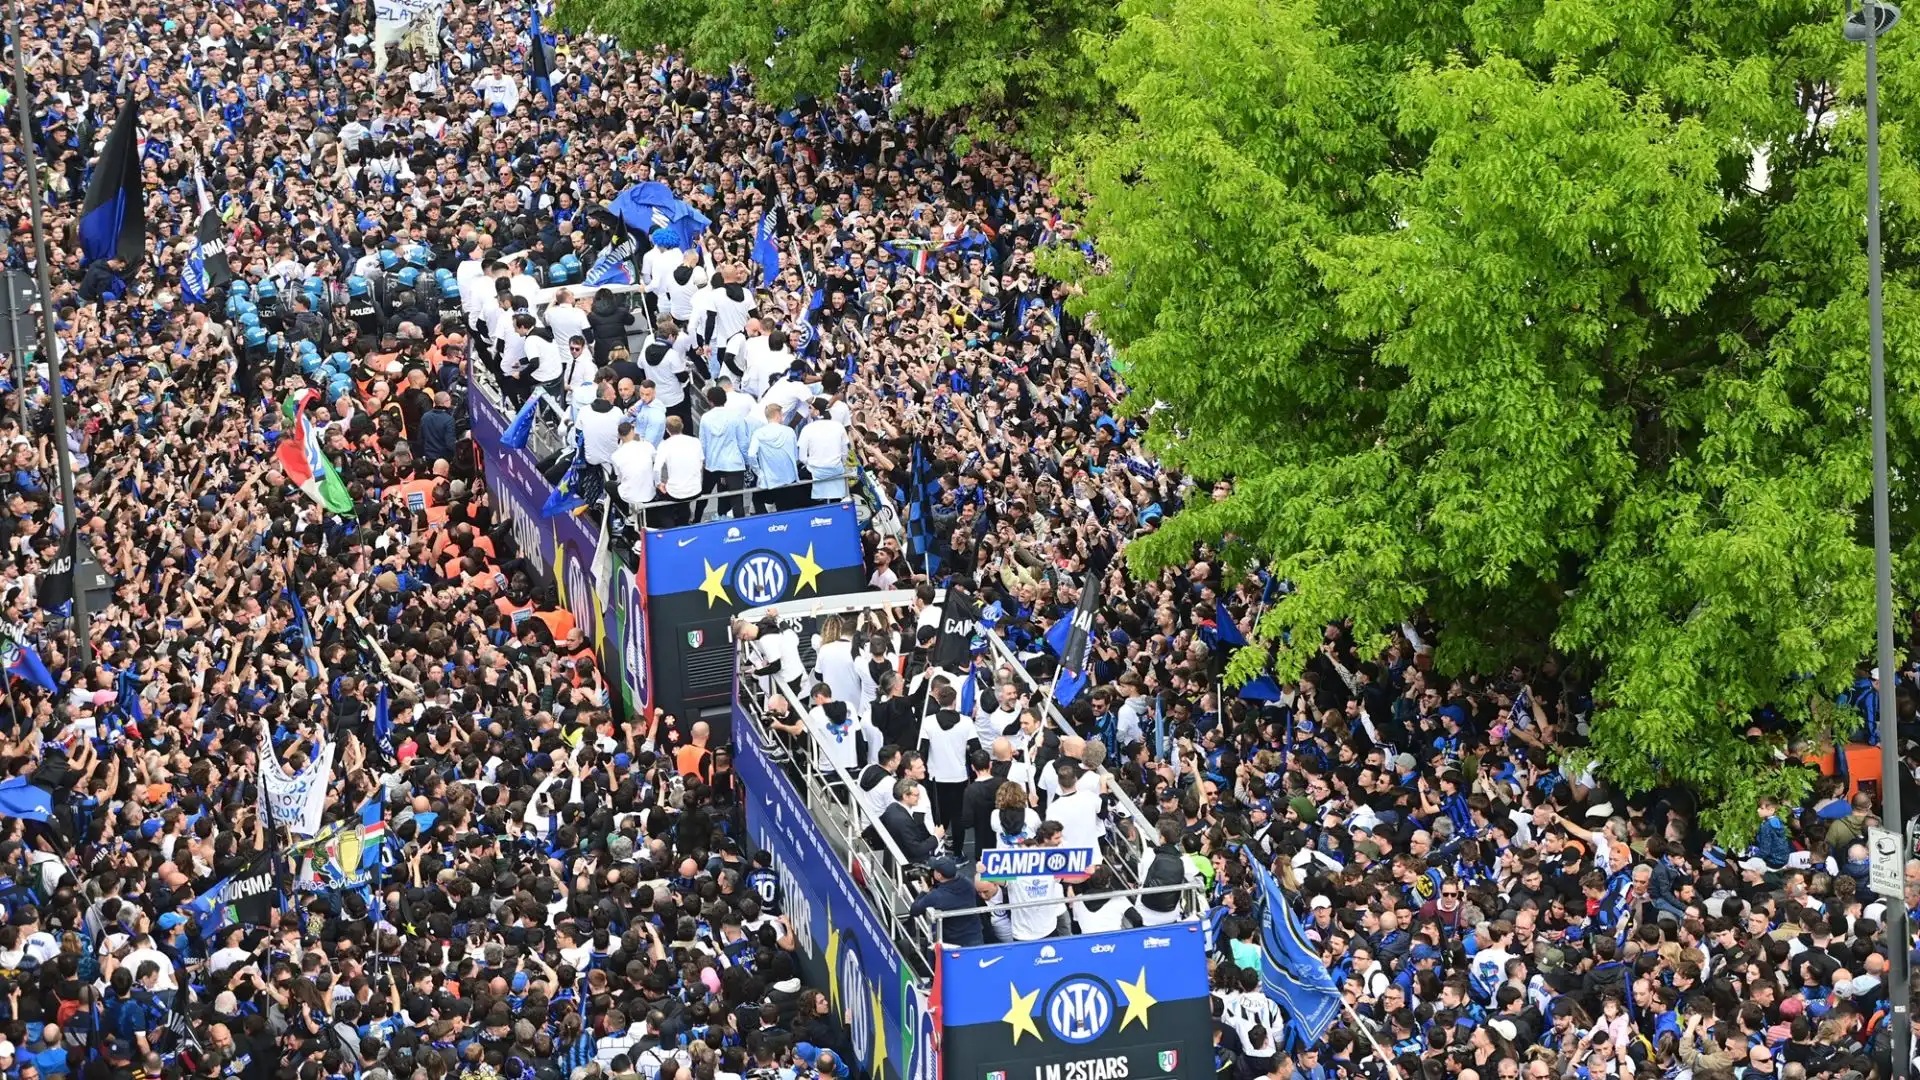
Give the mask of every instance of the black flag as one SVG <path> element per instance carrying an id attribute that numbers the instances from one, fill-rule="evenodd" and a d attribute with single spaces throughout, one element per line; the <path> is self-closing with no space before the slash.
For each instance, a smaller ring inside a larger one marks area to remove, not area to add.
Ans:
<path id="1" fill-rule="evenodd" d="M 39 602 L 43 609 L 56 610 L 71 602 L 75 594 L 76 542 L 79 531 L 70 524 L 60 543 L 57 556 L 45 572 L 43 582 L 39 590 Z"/>
<path id="2" fill-rule="evenodd" d="M 932 662 L 935 667 L 956 671 L 967 669 L 972 657 L 972 642 L 979 628 L 979 609 L 973 598 L 960 588 L 949 586 L 941 613 L 940 634 L 934 646 Z"/>
<path id="3" fill-rule="evenodd" d="M 1049 644 L 1055 647 L 1060 658 L 1060 666 L 1055 685 L 1055 699 L 1063 708 L 1071 703 L 1088 684 L 1087 665 L 1089 644 L 1099 606 L 1099 579 L 1089 571 L 1077 606 L 1070 620 L 1064 624 L 1057 623 L 1048 632 Z M 1063 636 L 1059 631 L 1062 625 L 1067 626 Z"/>

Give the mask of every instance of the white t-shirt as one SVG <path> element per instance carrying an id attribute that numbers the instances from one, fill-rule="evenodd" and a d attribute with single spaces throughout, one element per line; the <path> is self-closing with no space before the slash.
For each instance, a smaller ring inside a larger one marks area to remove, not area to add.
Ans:
<path id="1" fill-rule="evenodd" d="M 967 752 L 970 745 L 978 742 L 978 733 L 974 725 L 961 716 L 950 728 L 942 728 L 939 711 L 927 715 L 922 722 L 920 739 L 928 745 L 927 762 L 928 777 L 936 783 L 963 783 L 971 777 L 966 762 Z"/>
<path id="2" fill-rule="evenodd" d="M 545 313 L 546 324 L 552 329 L 555 342 L 564 348 L 566 343 L 573 338 L 584 339 L 589 325 L 589 316 L 573 304 L 556 304 L 549 307 Z"/>
<path id="3" fill-rule="evenodd" d="M 816 706 L 807 713 L 806 725 L 815 742 L 818 771 L 831 772 L 826 762 L 831 762 L 851 776 L 856 775 L 861 765 L 859 743 L 862 726 L 858 720 L 851 717 L 844 731 L 836 735 L 823 707 Z"/>
<path id="4" fill-rule="evenodd" d="M 616 407 L 611 406 L 604 410 L 591 407 L 581 409 L 576 422 L 582 441 L 582 446 L 587 462 L 594 465 L 606 465 L 610 463 L 616 450 L 620 446 L 618 430 L 624 419 L 624 414 Z"/>
<path id="5" fill-rule="evenodd" d="M 1046 818 L 1062 825 L 1063 833 L 1062 846 L 1070 848 L 1091 848 L 1097 862 L 1100 858 L 1099 842 L 1105 831 L 1098 816 L 1101 805 L 1098 778 L 1091 774 L 1084 774 L 1079 780 L 1073 793 L 1060 795 L 1048 804 Z"/>
<path id="6" fill-rule="evenodd" d="M 656 492 L 653 447 L 643 440 L 636 438 L 618 446 L 612 453 L 610 460 L 617 479 L 617 490 L 621 500 L 631 507 L 643 505 L 651 501 Z"/>
<path id="7" fill-rule="evenodd" d="M 667 437 L 661 444 L 656 458 L 658 479 L 666 485 L 666 494 L 672 499 L 688 499 L 700 494 L 704 483 L 704 455 L 698 438 L 684 434 Z"/>
<path id="8" fill-rule="evenodd" d="M 1001 895 L 1007 898 L 1012 935 L 1016 941 L 1033 941 L 1048 937 L 1058 929 L 1059 919 L 1066 910 L 1063 887 L 1057 879 L 1043 876 L 1012 879 L 1005 883 Z M 1033 906 L 1017 907 L 1012 905 L 1048 900 L 1059 901 L 1051 904 L 1039 902 Z"/>

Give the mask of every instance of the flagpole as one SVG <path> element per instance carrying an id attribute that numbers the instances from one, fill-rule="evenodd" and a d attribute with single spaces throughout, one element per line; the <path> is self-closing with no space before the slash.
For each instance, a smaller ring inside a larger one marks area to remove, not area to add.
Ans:
<path id="1" fill-rule="evenodd" d="M 54 443 L 63 501 L 64 526 L 67 531 L 79 529 L 69 448 L 65 402 L 51 312 L 51 286 L 48 248 L 44 223 L 37 146 L 33 137 L 32 100 L 29 96 L 24 59 L 23 0 L 9 4 L 9 30 L 14 43 L 13 74 L 25 164 L 37 285 L 40 295 L 42 346 L 52 401 Z M 83 666 L 93 660 L 84 585 L 77 575 L 82 555 L 76 538 L 73 550 L 72 622 L 77 641 L 77 656 Z"/>

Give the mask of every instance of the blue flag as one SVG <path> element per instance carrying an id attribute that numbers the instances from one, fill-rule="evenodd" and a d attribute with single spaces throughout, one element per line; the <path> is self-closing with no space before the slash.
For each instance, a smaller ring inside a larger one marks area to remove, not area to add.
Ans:
<path id="1" fill-rule="evenodd" d="M 143 262 L 146 252 L 146 216 L 138 138 L 138 105 L 129 89 L 99 158 L 94 164 L 87 187 L 78 227 L 85 263 L 119 256 L 131 269 Z"/>
<path id="2" fill-rule="evenodd" d="M 381 752 L 390 758 L 395 756 L 392 740 L 392 726 L 389 689 L 383 682 L 377 694 L 374 710 L 374 727 L 376 743 Z"/>
<path id="3" fill-rule="evenodd" d="M 1245 647 L 1248 643 L 1246 638 L 1237 625 L 1223 600 L 1216 600 L 1215 614 L 1216 632 L 1216 639 L 1223 647 L 1236 648 Z"/>
<path id="4" fill-rule="evenodd" d="M 648 181 L 631 186 L 614 199 L 608 208 L 630 228 L 656 234 L 658 230 L 671 230 L 675 241 L 672 246 L 685 250 L 695 247 L 699 237 L 712 224 L 705 215 L 676 197 L 666 185 L 657 181 Z"/>
<path id="5" fill-rule="evenodd" d="M 532 394 L 520 408 L 501 435 L 501 443 L 504 447 L 517 450 L 525 448 L 530 438 L 540 401 L 539 394 Z"/>
<path id="6" fill-rule="evenodd" d="M 1327 969 L 1306 940 L 1295 915 L 1276 879 L 1264 866 L 1254 866 L 1260 880 L 1263 910 L 1261 927 L 1262 987 L 1265 994 L 1285 1011 L 1288 1019 L 1288 1036 L 1295 1048 L 1316 1045 L 1339 1016 L 1343 1000 Z"/>
<path id="7" fill-rule="evenodd" d="M 24 642 L 6 639 L 0 646 L 5 652 L 7 674 L 12 677 L 23 679 L 36 686 L 49 691 L 56 691 L 59 687 L 35 648 Z"/>
<path id="8" fill-rule="evenodd" d="M 576 492 L 580 484 L 584 457 L 577 454 L 566 475 L 545 500 L 541 509 L 541 517 L 548 518 L 570 514 L 586 506 L 586 500 Z"/>
<path id="9" fill-rule="evenodd" d="M 290 588 L 283 588 L 283 594 L 289 601 L 295 616 L 293 626 L 304 661 L 310 677 L 319 677 L 320 669 L 317 662 L 310 653 L 314 640 L 307 611 L 296 592 Z"/>
<path id="10" fill-rule="evenodd" d="M 975 666 L 970 663 L 963 683 L 960 689 L 958 703 L 958 710 L 963 717 L 973 717 L 977 701 L 977 686 L 975 674 Z"/>
<path id="11" fill-rule="evenodd" d="M 586 286 L 599 286 L 613 284 L 633 284 L 634 275 L 630 260 L 636 246 L 636 241 L 630 238 L 621 243 L 610 247 L 602 252 L 586 273 L 584 280 Z"/>
<path id="12" fill-rule="evenodd" d="M 1243 700 L 1262 702 L 1278 701 L 1282 699 L 1282 690 L 1273 677 L 1267 674 L 1262 674 L 1249 681 L 1240 690 L 1238 696 Z"/>
<path id="13" fill-rule="evenodd" d="M 16 776 L 0 783 L 0 817 L 17 818 L 33 821 L 44 822 L 50 819 L 52 808 L 51 795 L 47 790 L 31 785 L 25 776 Z"/>
<path id="14" fill-rule="evenodd" d="M 776 234 L 776 211 L 769 209 L 761 218 L 755 230 L 752 260 L 763 269 L 763 287 L 773 287 L 781 268 L 781 259 Z"/>

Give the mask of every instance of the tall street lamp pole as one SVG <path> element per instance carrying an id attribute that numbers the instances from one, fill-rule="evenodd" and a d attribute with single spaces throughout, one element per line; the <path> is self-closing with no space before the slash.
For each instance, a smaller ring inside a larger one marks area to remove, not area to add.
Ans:
<path id="1" fill-rule="evenodd" d="M 69 532 L 80 529 L 68 441 L 68 429 L 58 349 L 53 323 L 49 252 L 44 225 L 38 159 L 32 124 L 32 102 L 25 72 L 24 0 L 8 3 L 9 27 L 14 46 L 13 55 L 14 105 L 19 112 L 22 148 L 41 312 L 42 358 L 47 370 L 52 404 L 53 440 L 62 497 L 64 525 Z M 73 546 L 72 624 L 80 663 L 90 663 L 92 654 L 85 588 L 90 582 L 82 582 L 78 573 L 81 561 L 92 558 L 83 536 Z"/>
<path id="2" fill-rule="evenodd" d="M 1860 8 L 1848 12 L 1844 30 L 1848 39 L 1865 42 L 1866 57 L 1868 296 L 1873 465 L 1873 532 L 1876 564 L 1877 660 L 1882 679 L 1878 700 L 1877 727 L 1882 754 L 1882 815 L 1885 826 L 1904 837 L 1900 782 L 1901 758 L 1897 721 L 1894 656 L 1886 396 L 1885 385 L 1880 204 L 1879 124 L 1877 106 L 1877 38 L 1897 22 L 1900 9 L 1881 0 L 1864 0 Z M 1891 1010 L 1891 1077 L 1906 1077 L 1912 1062 L 1909 959 L 1911 938 L 1904 895 L 1884 898 Z"/>

